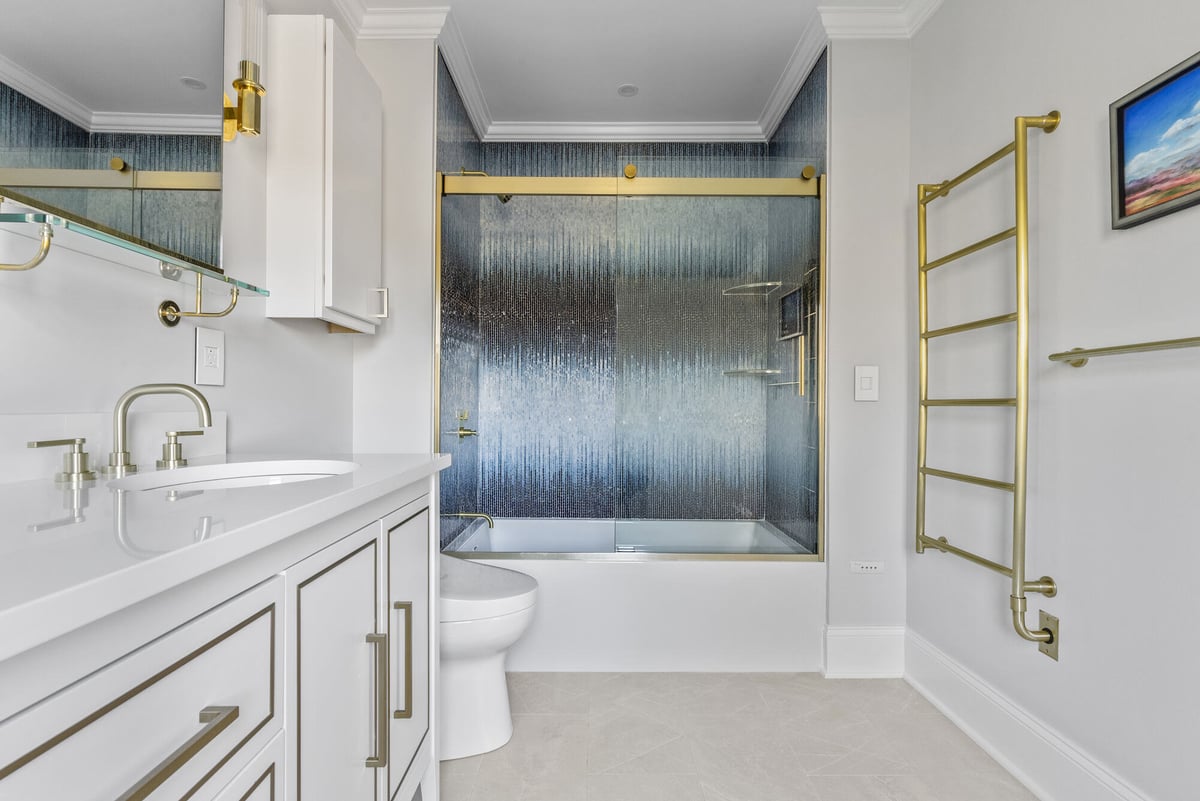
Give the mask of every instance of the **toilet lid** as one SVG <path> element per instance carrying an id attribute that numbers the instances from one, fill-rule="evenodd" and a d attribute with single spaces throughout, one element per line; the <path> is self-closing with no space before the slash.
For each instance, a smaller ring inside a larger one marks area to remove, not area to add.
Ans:
<path id="1" fill-rule="evenodd" d="M 538 582 L 530 576 L 519 572 L 443 554 L 439 556 L 440 585 L 439 620 L 445 622 L 473 620 L 500 616 L 523 610 L 535 605 Z"/>

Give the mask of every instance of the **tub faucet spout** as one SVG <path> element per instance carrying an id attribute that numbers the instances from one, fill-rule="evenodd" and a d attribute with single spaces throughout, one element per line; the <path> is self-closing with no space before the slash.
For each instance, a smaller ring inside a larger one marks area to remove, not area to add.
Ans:
<path id="1" fill-rule="evenodd" d="M 156 383 L 136 386 L 124 393 L 119 399 L 114 410 L 113 441 L 113 450 L 109 455 L 108 465 L 102 467 L 101 471 L 105 476 L 117 478 L 137 471 L 137 466 L 131 463 L 128 448 L 128 411 L 134 400 L 147 395 L 164 395 L 175 394 L 182 395 L 192 400 L 197 410 L 199 424 L 204 427 L 212 427 L 211 409 L 207 400 L 196 388 L 182 384 Z"/>

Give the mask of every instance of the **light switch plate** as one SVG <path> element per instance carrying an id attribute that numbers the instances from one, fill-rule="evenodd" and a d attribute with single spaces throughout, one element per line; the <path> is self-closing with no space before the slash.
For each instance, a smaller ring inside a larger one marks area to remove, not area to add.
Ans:
<path id="1" fill-rule="evenodd" d="M 195 343 L 195 384 L 200 385 L 225 386 L 225 339 L 223 331 L 197 327 Z"/>
<path id="2" fill-rule="evenodd" d="M 854 401 L 879 401 L 879 367 L 875 365 L 856 365 L 854 369 L 855 390 Z"/>

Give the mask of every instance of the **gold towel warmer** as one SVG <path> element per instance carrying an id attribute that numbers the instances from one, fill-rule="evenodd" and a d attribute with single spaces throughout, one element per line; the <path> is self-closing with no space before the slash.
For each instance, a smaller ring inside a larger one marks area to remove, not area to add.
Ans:
<path id="1" fill-rule="evenodd" d="M 1058 619 L 1041 611 L 1038 629 L 1032 631 L 1026 623 L 1027 592 L 1055 596 L 1057 589 L 1054 580 L 1046 575 L 1036 581 L 1026 581 L 1026 495 L 1028 443 L 1029 339 L 1028 128 L 1039 128 L 1049 134 L 1056 129 L 1061 118 L 1056 110 L 1044 116 L 1015 118 L 1015 140 L 953 179 L 937 184 L 919 184 L 917 209 L 919 313 L 919 422 L 917 452 L 916 527 L 916 551 L 923 554 L 927 547 L 955 555 L 1012 578 L 1010 604 L 1014 629 L 1024 639 L 1038 643 L 1040 650 L 1056 660 L 1058 649 Z M 928 271 L 1015 237 L 1016 263 L 1016 312 L 933 330 L 928 327 Z M 930 407 L 965 407 L 998 406 L 1013 407 L 1016 412 L 1013 479 L 1007 482 L 927 467 L 928 411 Z M 928 391 L 929 339 L 1010 323 L 1016 324 L 1016 397 L 1007 398 L 976 398 L 930 399 Z M 1015 226 L 931 262 L 927 259 L 926 206 L 1010 154 L 1015 154 Z M 925 532 L 926 480 L 932 476 L 1008 492 L 1013 494 L 1012 535 L 1012 563 L 1011 568 L 950 544 L 946 537 L 931 538 Z"/>

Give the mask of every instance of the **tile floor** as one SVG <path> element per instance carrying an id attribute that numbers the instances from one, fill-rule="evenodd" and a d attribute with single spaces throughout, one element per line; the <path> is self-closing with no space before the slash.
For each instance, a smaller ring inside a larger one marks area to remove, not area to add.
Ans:
<path id="1" fill-rule="evenodd" d="M 514 736 L 506 746 L 488 754 L 441 763 L 441 801 L 1037 801 L 1032 795 L 907 684 L 899 680 L 826 680 L 815 674 L 509 673 Z"/>

